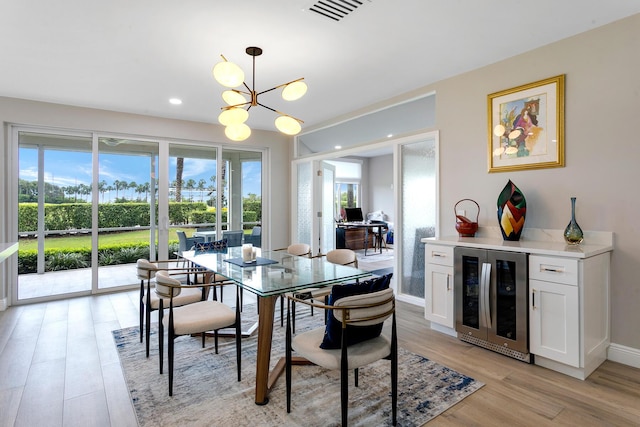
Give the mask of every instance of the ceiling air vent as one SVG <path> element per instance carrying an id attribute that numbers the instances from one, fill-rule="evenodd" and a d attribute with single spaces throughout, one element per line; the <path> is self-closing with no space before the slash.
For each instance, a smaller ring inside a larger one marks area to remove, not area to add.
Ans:
<path id="1" fill-rule="evenodd" d="M 357 0 L 320 0 L 313 4 L 309 9 L 311 11 L 321 16 L 335 21 L 339 21 L 351 13 L 355 11 L 358 7 L 363 6 L 364 2 Z M 367 0 L 367 4 L 371 2 L 371 0 Z"/>

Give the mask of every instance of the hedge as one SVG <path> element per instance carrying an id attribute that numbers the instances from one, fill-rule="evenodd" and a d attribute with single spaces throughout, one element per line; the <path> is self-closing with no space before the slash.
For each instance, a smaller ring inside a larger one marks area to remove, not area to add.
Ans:
<path id="1" fill-rule="evenodd" d="M 107 203 L 98 205 L 98 228 L 108 228 L 132 227 L 150 224 L 149 203 Z M 65 203 L 63 204 L 45 204 L 45 230 L 62 230 L 85 229 L 91 228 L 91 203 Z M 207 206 L 205 202 L 169 202 L 169 215 L 170 223 L 174 225 L 178 224 L 199 223 L 199 221 L 194 221 L 193 214 L 197 212 L 206 212 Z M 37 203 L 20 203 L 18 207 L 19 232 L 32 232 L 37 230 Z M 223 221 L 225 221 L 226 212 L 223 212 Z M 211 212 L 214 218 L 216 212 Z"/>
<path id="2" fill-rule="evenodd" d="M 148 243 L 130 243 L 132 244 L 111 245 L 98 248 L 98 265 L 102 266 L 134 263 L 141 258 L 148 259 L 150 254 Z M 91 267 L 91 250 L 87 248 L 79 248 L 74 250 L 64 249 L 51 249 L 45 250 L 45 271 L 56 271 Z M 18 250 L 18 274 L 37 273 L 37 250 Z M 175 253 L 178 249 L 178 242 L 169 242 L 169 258 L 176 258 Z"/>

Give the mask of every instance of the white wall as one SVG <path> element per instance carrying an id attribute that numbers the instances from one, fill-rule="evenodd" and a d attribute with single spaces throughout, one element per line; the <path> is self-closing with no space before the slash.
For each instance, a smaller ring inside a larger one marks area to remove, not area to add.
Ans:
<path id="1" fill-rule="evenodd" d="M 436 95 L 436 124 L 427 130 L 439 130 L 440 158 L 440 235 L 456 235 L 453 207 L 459 199 L 470 198 L 478 202 L 480 207 L 479 227 L 497 227 L 496 203 L 499 192 L 510 178 L 524 193 L 528 207 L 525 227 L 555 229 L 564 229 L 570 220 L 570 196 L 577 196 L 577 221 L 584 230 L 599 231 L 613 231 L 615 240 L 611 266 L 611 342 L 633 349 L 640 355 L 640 278 L 640 201 L 638 186 L 640 179 L 640 143 L 635 127 L 640 105 L 640 14 L 625 19 L 500 62 L 426 86 L 351 114 L 355 117 L 380 108 L 434 91 Z M 492 93 L 554 76 L 566 74 L 565 103 L 565 167 L 514 172 L 488 173 L 488 146 L 487 95 Z M 349 116 L 342 116 L 335 121 L 347 120 Z"/>
<path id="2" fill-rule="evenodd" d="M 262 224 L 270 238 L 271 247 L 282 247 L 287 245 L 290 240 L 288 233 L 290 220 L 289 215 L 290 196 L 288 191 L 271 191 L 289 187 L 290 177 L 290 162 L 292 142 L 290 138 L 276 132 L 254 130 L 250 138 L 242 143 L 232 143 L 225 138 L 223 127 L 218 125 L 161 118 L 91 109 L 0 97 L 0 121 L 5 126 L 0 138 L 0 175 L 2 179 L 0 183 L 0 242 L 15 240 L 15 236 L 10 235 L 7 219 L 12 208 L 9 204 L 9 194 L 15 190 L 8 178 L 8 125 L 13 124 L 52 127 L 63 129 L 94 131 L 171 140 L 209 142 L 231 147 L 266 147 L 269 151 L 267 156 L 270 161 L 270 173 L 267 177 L 268 194 L 270 198 L 266 202 L 269 210 L 264 210 L 268 215 L 269 224 Z M 0 265 L 0 279 L 3 285 L 0 289 L 0 299 L 7 297 L 7 290 L 14 278 L 9 277 L 6 266 Z M 269 233 L 270 229 L 279 231 Z"/>
<path id="3" fill-rule="evenodd" d="M 393 171 L 393 155 L 388 155 L 370 158 L 368 164 L 368 178 L 364 181 L 367 185 L 368 195 L 368 212 L 382 210 L 389 217 L 389 221 L 393 222 L 395 217 L 394 208 Z"/>
<path id="4" fill-rule="evenodd" d="M 437 90 L 436 128 L 440 130 L 441 234 L 447 235 L 455 234 L 455 219 L 450 209 L 461 198 L 472 198 L 481 205 L 480 226 L 497 226 L 496 203 L 498 194 L 509 178 L 522 190 L 527 200 L 527 214 L 525 227 L 563 229 L 570 220 L 570 196 L 577 196 L 577 221 L 584 230 L 614 231 L 615 239 L 611 268 L 611 298 L 612 342 L 640 350 L 640 309 L 640 287 L 638 277 L 640 261 L 640 199 L 638 193 L 640 146 L 634 127 L 640 106 L 640 16 L 635 16 L 547 46 L 511 59 L 434 84 L 424 90 Z M 566 74 L 565 113 L 565 167 L 504 173 L 487 173 L 487 94 L 560 74 Z"/>

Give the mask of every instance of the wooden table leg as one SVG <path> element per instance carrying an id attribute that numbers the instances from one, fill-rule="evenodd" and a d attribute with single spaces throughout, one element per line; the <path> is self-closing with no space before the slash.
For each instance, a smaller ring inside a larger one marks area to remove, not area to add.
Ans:
<path id="1" fill-rule="evenodd" d="M 257 346 L 256 382 L 255 393 L 255 403 L 258 405 L 265 405 L 269 401 L 268 397 L 269 389 L 268 385 L 270 369 L 270 360 L 274 319 L 275 303 L 276 297 L 271 296 L 267 297 L 258 297 L 259 310 Z"/>

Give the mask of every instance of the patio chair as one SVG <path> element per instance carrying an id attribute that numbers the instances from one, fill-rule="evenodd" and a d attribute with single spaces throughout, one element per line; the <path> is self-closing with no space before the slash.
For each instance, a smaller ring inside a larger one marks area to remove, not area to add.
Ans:
<path id="1" fill-rule="evenodd" d="M 232 247 L 241 246 L 243 241 L 244 231 L 242 230 L 226 230 L 228 231 L 223 231 L 222 238 L 227 240 L 227 246 Z"/>

